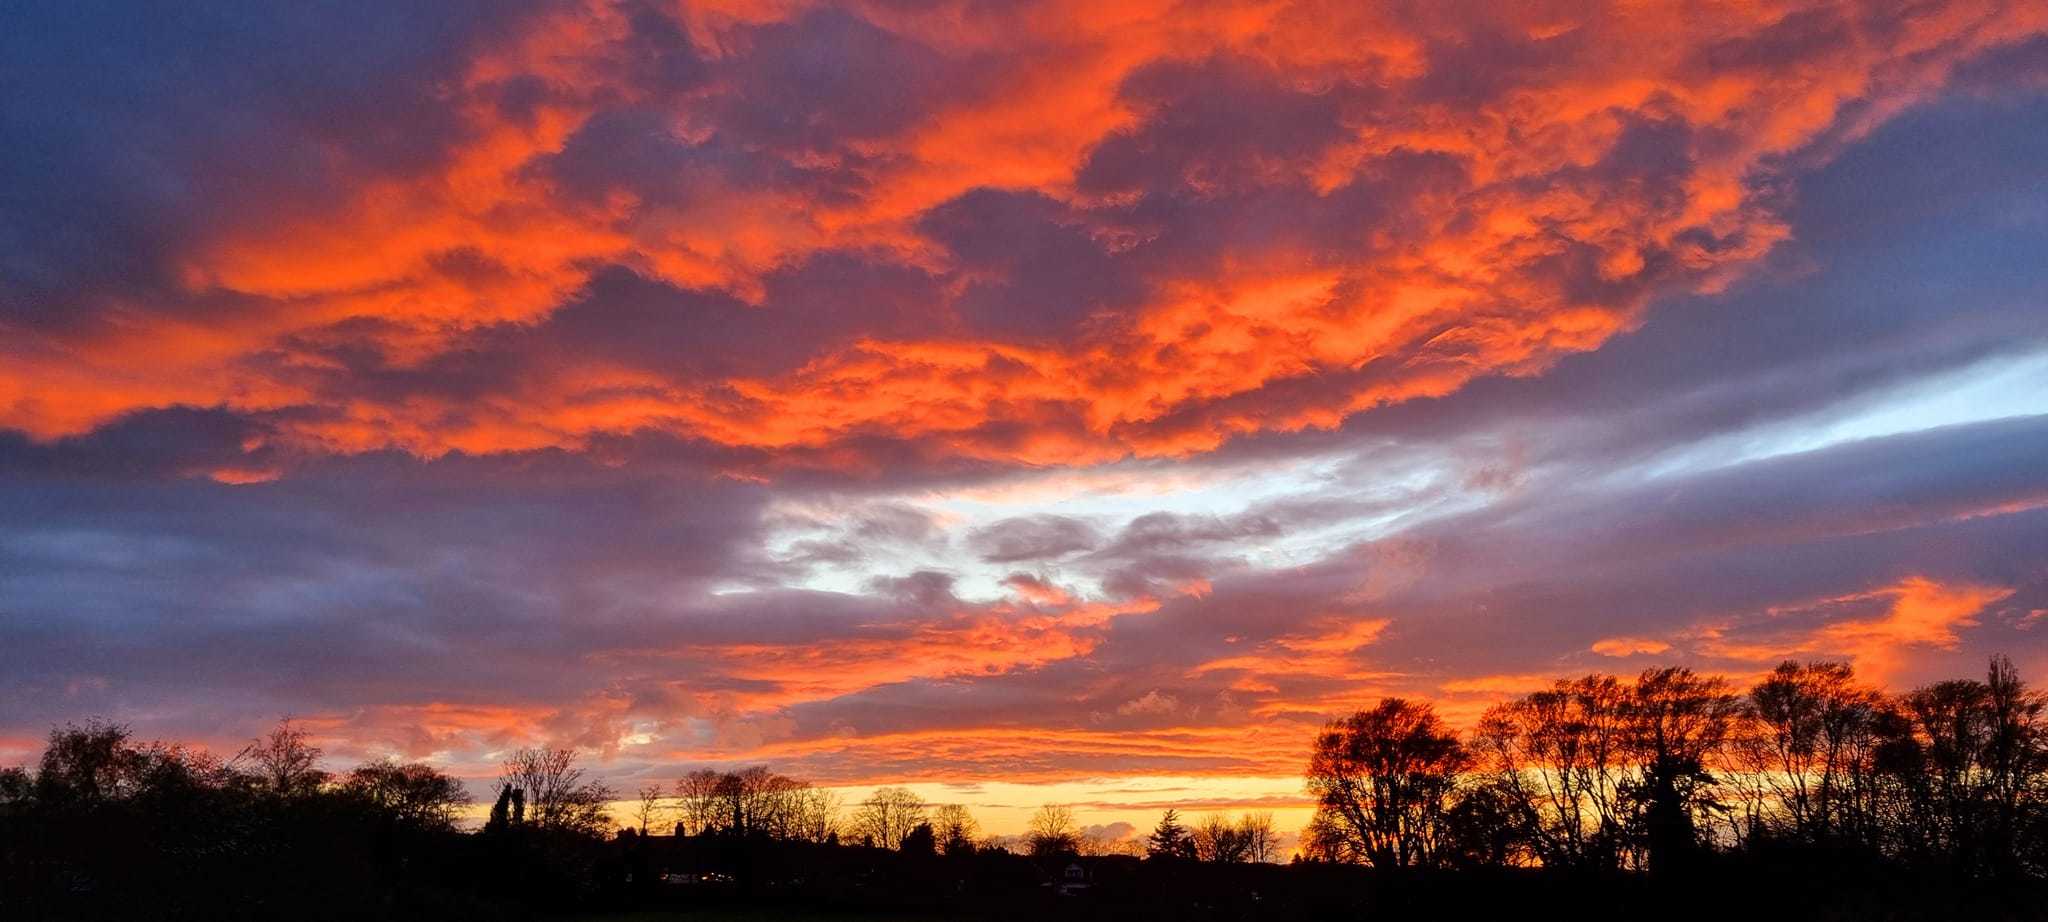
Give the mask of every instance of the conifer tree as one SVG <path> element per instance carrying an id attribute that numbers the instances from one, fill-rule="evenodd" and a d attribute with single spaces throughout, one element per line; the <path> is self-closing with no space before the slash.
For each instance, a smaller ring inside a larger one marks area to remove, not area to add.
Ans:
<path id="1" fill-rule="evenodd" d="M 1177 811 L 1169 808 L 1148 840 L 1147 858 L 1160 859 L 1194 858 L 1195 854 L 1195 845 L 1193 837 L 1189 830 L 1179 822 Z"/>
<path id="2" fill-rule="evenodd" d="M 513 788 L 508 784 L 503 787 L 500 795 L 491 810 L 485 828 L 485 832 L 499 832 L 504 830 L 510 822 L 509 806 L 513 795 Z"/>

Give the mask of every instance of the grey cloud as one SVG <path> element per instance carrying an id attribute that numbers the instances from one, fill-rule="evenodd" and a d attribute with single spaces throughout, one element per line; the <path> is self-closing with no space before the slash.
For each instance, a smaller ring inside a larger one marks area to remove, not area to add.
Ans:
<path id="1" fill-rule="evenodd" d="M 1027 517 L 1007 519 L 972 531 L 966 538 L 967 546 L 983 560 L 992 563 L 1012 563 L 1028 561 L 1047 561 L 1093 549 L 1101 539 L 1095 527 L 1084 520 L 1053 514 L 1041 514 Z"/>

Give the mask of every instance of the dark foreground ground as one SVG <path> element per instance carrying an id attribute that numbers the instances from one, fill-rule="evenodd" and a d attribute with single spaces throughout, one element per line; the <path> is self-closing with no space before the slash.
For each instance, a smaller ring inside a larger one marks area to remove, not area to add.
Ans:
<path id="1" fill-rule="evenodd" d="M 298 835 L 296 847 L 170 852 L 158 841 L 112 837 L 81 826 L 50 829 L 0 850 L 0 920 L 360 920 L 571 920 L 577 922 L 883 922 L 1058 920 L 1134 922 L 1297 922 L 1301 920 L 1514 919 L 1631 920 L 2048 920 L 2048 884 L 2033 878 L 1996 879 L 1888 864 L 1875 858 L 1796 851 L 1719 856 L 1662 877 L 1504 869 L 1395 873 L 1342 865 L 1225 865 L 1115 857 L 1039 859 L 999 852 L 955 856 L 911 855 L 871 848 L 657 836 L 619 840 L 450 834 L 387 841 L 364 850 L 342 825 Z"/>
<path id="2" fill-rule="evenodd" d="M 592 922 L 924 922 L 928 920 L 1239 920 L 1572 919 L 1576 920 L 1789 919 L 1809 920 L 2048 919 L 2048 887 L 2036 880 L 1998 881 L 1913 871 L 1847 856 L 1788 853 L 1712 861 L 1660 880 L 1634 874 L 1570 874 L 1530 870 L 1484 870 L 1396 873 L 1333 865 L 1222 865 L 1093 858 L 1046 861 L 1005 854 L 916 858 L 864 849 L 801 847 L 752 849 L 655 839 L 643 843 L 643 859 L 661 869 L 633 888 L 632 905 L 574 916 Z"/>

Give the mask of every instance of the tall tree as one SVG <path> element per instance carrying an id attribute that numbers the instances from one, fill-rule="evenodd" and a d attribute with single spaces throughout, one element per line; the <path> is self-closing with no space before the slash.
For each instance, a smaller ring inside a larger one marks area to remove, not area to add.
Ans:
<path id="1" fill-rule="evenodd" d="M 1247 839 L 1243 828 L 1229 817 L 1220 813 L 1208 815 L 1195 829 L 1194 836 L 1197 856 L 1200 860 L 1219 863 L 1242 863 L 1250 860 L 1251 844 Z"/>
<path id="2" fill-rule="evenodd" d="M 648 835 L 658 819 L 666 813 L 666 807 L 662 802 L 667 791 L 661 784 L 651 784 L 640 787 L 637 792 L 634 817 L 636 821 L 639 834 L 643 836 Z"/>
<path id="3" fill-rule="evenodd" d="M 328 779 L 327 773 L 316 768 L 322 750 L 311 745 L 306 734 L 287 717 L 281 720 L 268 734 L 253 741 L 241 753 L 253 763 L 258 778 L 269 792 L 279 797 L 294 797 L 313 792 Z"/>
<path id="4" fill-rule="evenodd" d="M 910 855 L 932 856 L 937 852 L 937 837 L 930 822 L 920 822 L 909 831 L 902 839 L 899 848 L 901 852 Z"/>
<path id="5" fill-rule="evenodd" d="M 38 800 L 55 805 L 88 805 L 126 797 L 136 789 L 142 774 L 143 756 L 130 742 L 130 731 L 124 726 L 90 719 L 84 724 L 69 724 L 51 731 L 36 774 L 35 789 Z"/>
<path id="6" fill-rule="evenodd" d="M 2028 686 L 2019 676 L 2011 661 L 2002 655 L 1993 657 L 1987 669 L 1985 705 L 1989 730 L 1981 758 L 1989 807 L 1985 839 L 1995 865 L 1989 869 L 2002 873 L 2017 873 L 2018 836 L 2027 818 L 2027 797 L 2041 794 L 2048 781 L 2048 724 L 2042 717 L 2048 709 L 2048 697 Z"/>
<path id="7" fill-rule="evenodd" d="M 1277 861 L 1279 857 L 1279 839 L 1272 813 L 1262 811 L 1245 813 L 1239 821 L 1238 826 L 1245 849 L 1245 860 L 1255 863 L 1265 863 Z"/>
<path id="8" fill-rule="evenodd" d="M 1494 780 L 1482 777 L 1462 786 L 1446 816 L 1446 841 L 1443 847 L 1445 863 L 1459 867 L 1506 867 L 1527 864 L 1533 856 L 1522 830 L 1522 820 L 1515 797 Z"/>
<path id="9" fill-rule="evenodd" d="M 1740 726 L 1731 742 L 1732 781 L 1745 803 L 1742 838 L 1763 834 L 1809 842 L 1831 840 L 1856 821 L 1860 765 L 1867 761 L 1873 742 L 1874 721 L 1883 701 L 1880 693 L 1856 683 L 1852 668 L 1843 663 L 1786 661 L 1751 688 Z"/>
<path id="10" fill-rule="evenodd" d="M 710 769 L 700 769 L 689 772 L 675 783 L 675 792 L 678 798 L 679 826 L 685 835 L 702 835 L 719 828 L 718 792 L 721 784 L 721 773 Z"/>
<path id="11" fill-rule="evenodd" d="M 1470 761 L 1458 737 L 1444 726 L 1429 705 L 1388 697 L 1377 706 L 1328 725 L 1316 741 L 1308 772 L 1309 789 L 1317 797 L 1323 832 L 1343 838 L 1343 852 L 1376 867 L 1430 866 L 1437 863 L 1444 814 L 1460 775 Z"/>
<path id="12" fill-rule="evenodd" d="M 453 829 L 457 812 L 471 801 L 461 782 L 422 762 L 401 763 L 385 759 L 360 765 L 346 775 L 340 785 L 341 793 L 361 799 L 406 826 L 418 829 L 443 831 Z M 499 807 L 494 807 L 492 819 L 497 820 Z"/>
<path id="13" fill-rule="evenodd" d="M 501 781 L 513 785 L 515 812 L 530 801 L 533 825 L 543 829 L 561 830 L 591 835 L 603 835 L 610 823 L 606 808 L 612 797 L 611 789 L 600 781 L 586 780 L 584 770 L 576 764 L 577 756 L 573 749 L 543 747 L 518 749 L 503 763 Z"/>
<path id="14" fill-rule="evenodd" d="M 1147 857 L 1155 859 L 1191 859 L 1196 857 L 1195 843 L 1190 832 L 1180 821 L 1177 810 L 1170 808 L 1163 813 L 1160 821 L 1147 839 Z"/>
<path id="15" fill-rule="evenodd" d="M 821 844 L 837 842 L 841 831 L 841 797 L 836 793 L 806 785 L 792 793 L 787 821 L 784 825 L 784 834 L 787 838 Z"/>
<path id="16" fill-rule="evenodd" d="M 959 804 L 944 804 L 936 807 L 931 817 L 940 851 L 947 855 L 970 854 L 976 850 L 976 841 L 979 835 L 979 825 L 966 806 Z"/>
<path id="17" fill-rule="evenodd" d="M 926 804 L 916 795 L 907 789 L 899 787 L 884 787 L 873 792 L 869 798 L 861 803 L 853 815 L 851 823 L 854 834 L 881 848 L 898 849 L 912 829 L 925 822 Z"/>
<path id="18" fill-rule="evenodd" d="M 1613 676 L 1592 675 L 1557 681 L 1552 687 L 1491 708 L 1482 716 L 1473 740 L 1476 754 L 1489 773 L 1488 781 L 1508 800 L 1517 838 L 1546 867 L 1612 867 L 1620 865 L 1639 825 L 1636 803 L 1625 795 L 1638 785 L 1628 753 L 1626 710 L 1630 691 Z"/>
<path id="19" fill-rule="evenodd" d="M 1653 873 L 1674 870 L 1690 861 L 1703 847 L 1700 814 L 1713 806 L 1710 764 L 1719 753 L 1740 710 L 1740 700 L 1728 690 L 1726 680 L 1716 676 L 1702 676 L 1682 667 L 1646 670 L 1632 687 L 1625 712 L 1631 753 L 1638 764 L 1635 797 L 1641 801 L 1644 819 L 1643 845 L 1648 869 Z"/>
<path id="20" fill-rule="evenodd" d="M 1043 804 L 1031 817 L 1027 830 L 1027 838 L 1032 855 L 1042 857 L 1048 856 L 1071 855 L 1078 853 L 1081 842 L 1080 830 L 1074 819 L 1070 807 L 1058 804 Z"/>
<path id="21" fill-rule="evenodd" d="M 1949 680 L 1914 690 L 1901 698 L 1896 718 L 1885 725 L 1888 738 L 1881 753 L 1882 770 L 1894 780 L 1891 787 L 1905 821 L 1898 824 L 1895 849 L 1923 860 L 1940 861 L 1971 871 L 2011 873 L 2017 870 L 2022 850 L 2016 839 L 2028 812 L 2029 794 L 2037 800 L 2048 783 L 2048 749 L 2044 749 L 2043 713 L 2048 703 L 2020 679 L 2009 661 L 1993 658 L 1984 681 Z"/>
<path id="22" fill-rule="evenodd" d="M 514 794 L 514 787 L 509 783 L 503 783 L 501 787 L 501 792 L 490 811 L 484 830 L 488 833 L 501 833 L 510 828 L 513 823 L 511 815 L 511 805 Z"/>

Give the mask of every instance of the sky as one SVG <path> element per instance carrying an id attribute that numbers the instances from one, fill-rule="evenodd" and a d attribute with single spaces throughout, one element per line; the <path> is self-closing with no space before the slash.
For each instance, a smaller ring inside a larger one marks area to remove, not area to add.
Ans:
<path id="1" fill-rule="evenodd" d="M 1298 826 L 1308 745 L 1322 722 L 1393 694 L 1430 699 L 1453 724 L 1559 676 L 1681 664 L 1746 680 L 1788 657 L 1842 660 L 1891 689 L 1977 672 L 1994 652 L 2048 680 L 2048 8 L 2030 2 L 1378 3 L 1225 0 L 216 3 L 170 8 L 31 0 L 0 11 L 0 764 L 32 761 L 53 724 L 99 715 L 225 752 L 289 714 L 342 766 L 379 755 L 428 760 L 485 787 L 510 748 L 566 744 L 622 791 L 703 766 L 761 765 L 849 792 L 900 783 L 1012 833 L 1037 803 L 1068 802 L 1085 825 L 1149 827 L 1159 810 L 1273 809 Z"/>

